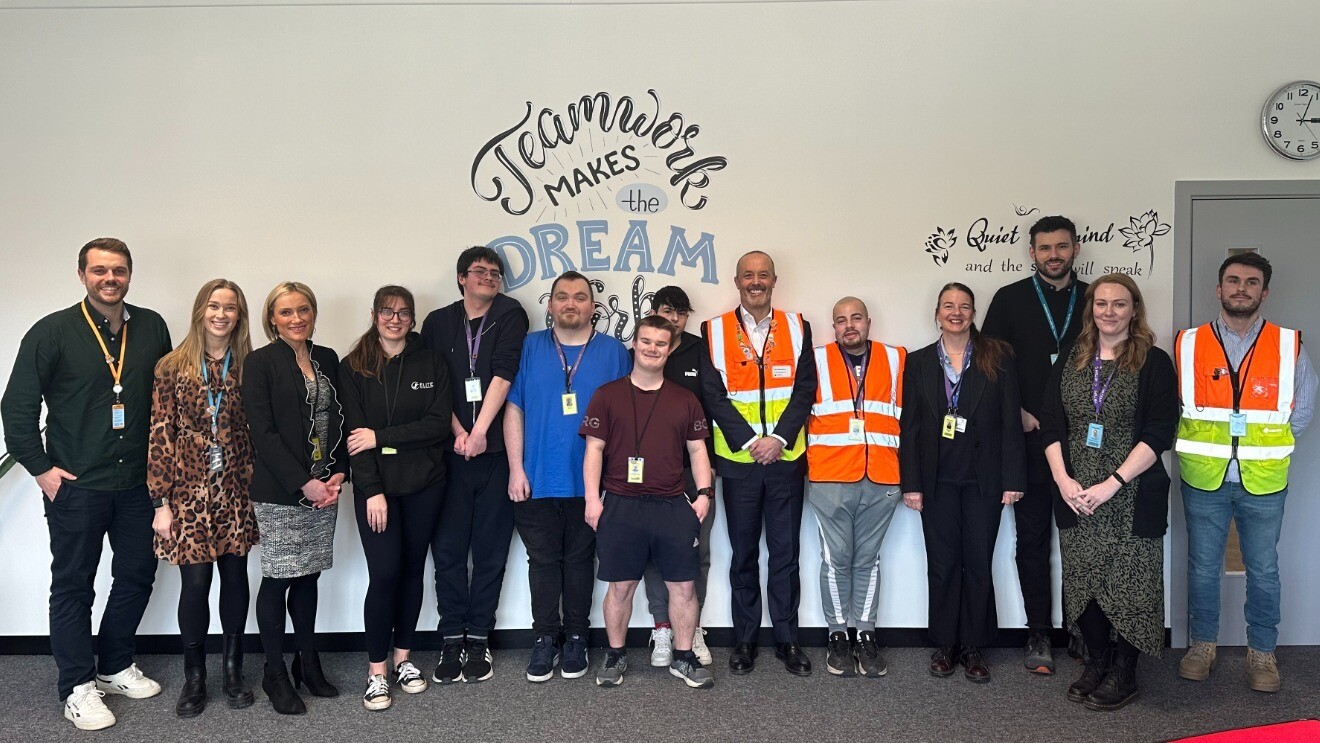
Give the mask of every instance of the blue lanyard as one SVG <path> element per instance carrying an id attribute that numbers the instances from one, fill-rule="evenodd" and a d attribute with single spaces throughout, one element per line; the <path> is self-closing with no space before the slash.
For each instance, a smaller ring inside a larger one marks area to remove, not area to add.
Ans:
<path id="1" fill-rule="evenodd" d="M 223 363 L 221 379 L 221 388 L 217 394 L 213 394 L 213 390 L 210 384 L 208 364 L 203 360 L 202 369 L 203 377 L 206 388 L 208 411 L 212 420 L 211 428 L 214 435 L 218 430 L 218 416 L 224 393 L 223 385 L 226 379 L 233 349 L 227 349 Z"/>
<path id="2" fill-rule="evenodd" d="M 1048 306 L 1037 274 L 1033 274 L 1031 278 L 1039 300 L 1049 325 L 1053 337 L 1056 342 L 1056 351 L 1059 350 L 1063 336 L 1067 331 L 1073 316 L 1077 291 L 1076 281 L 1071 282 L 1068 310 L 1063 325 L 1063 332 L 1059 330 Z"/>
<path id="3" fill-rule="evenodd" d="M 965 352 L 962 372 L 957 373 L 958 378 L 956 383 L 950 381 L 942 368 L 941 373 L 943 380 L 950 413 L 953 414 L 957 412 L 962 382 L 966 371 L 971 363 L 972 351 L 972 344 L 969 338 Z M 946 353 L 941 339 L 937 348 L 937 354 L 943 368 L 945 365 L 952 372 L 952 363 Z"/>

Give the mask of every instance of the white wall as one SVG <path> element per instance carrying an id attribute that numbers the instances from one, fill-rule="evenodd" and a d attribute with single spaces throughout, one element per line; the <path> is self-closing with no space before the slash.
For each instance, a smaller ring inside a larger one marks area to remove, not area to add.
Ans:
<path id="1" fill-rule="evenodd" d="M 322 301 L 318 338 L 342 351 L 365 327 L 370 293 L 383 282 L 406 282 L 427 309 L 455 300 L 451 266 L 457 250 L 552 222 L 569 228 L 568 257 L 581 263 L 576 221 L 607 219 L 602 254 L 616 259 L 629 221 L 608 192 L 593 208 L 583 196 L 567 206 L 511 215 L 473 193 L 472 161 L 486 141 L 517 123 L 527 102 L 559 112 L 576 99 L 603 91 L 644 104 L 654 88 L 665 116 L 677 110 L 701 131 L 690 142 L 698 157 L 727 157 L 727 167 L 709 173 L 705 209 L 684 209 L 655 148 L 638 143 L 636 153 L 653 169 L 610 180 L 602 189 L 640 180 L 666 194 L 669 208 L 646 218 L 657 268 L 674 225 L 693 242 L 712 234 L 717 284 L 702 283 L 704 264 L 643 276 L 647 291 L 673 281 L 692 293 L 699 319 L 734 306 L 733 263 L 747 248 L 767 249 L 779 262 L 778 305 L 803 311 L 827 340 L 829 306 L 842 294 L 856 294 L 871 303 L 877 337 L 918 348 L 934 339 L 931 311 L 937 286 L 955 278 L 971 284 L 986 307 L 995 287 L 1026 274 L 1003 268 L 1004 259 L 1026 264 L 1025 228 L 1042 213 L 1065 213 L 1113 239 L 1087 243 L 1082 261 L 1140 267 L 1154 326 L 1166 348 L 1171 334 L 1172 234 L 1132 251 L 1118 230 L 1150 209 L 1172 224 L 1172 182 L 1179 178 L 1315 178 L 1317 165 L 1288 163 L 1268 153 L 1256 124 L 1264 97 L 1281 82 L 1314 74 L 1320 59 L 1302 2 L 893 2 L 678 4 L 502 4 L 26 9 L 0 3 L 0 244 L 6 267 L 0 279 L 0 383 L 7 381 L 16 344 L 35 319 L 80 298 L 73 264 L 77 248 L 93 236 L 118 235 L 134 249 L 137 268 L 130 300 L 162 311 L 178 339 L 196 286 L 218 274 L 237 280 L 257 302 L 278 279 L 310 282 Z M 36 488 L 17 471 L 0 482 L 0 635 L 46 633 L 48 543 Z M 924 559 L 917 516 L 900 508 L 885 546 L 882 625 L 925 626 Z M 366 574 L 348 507 L 341 514 L 335 568 L 322 582 L 322 630 L 358 630 Z M 995 565 L 1001 625 L 1023 623 L 1012 558 L 1012 518 L 1006 516 Z M 514 545 L 499 627 L 529 626 L 524 552 Z M 803 528 L 803 625 L 819 625 L 816 528 L 810 513 Z M 556 149 L 546 172 L 563 170 L 632 139 L 598 132 Z M 175 572 L 163 565 L 142 632 L 174 633 Z M 727 626 L 727 543 L 720 520 L 705 624 Z M 1019 229 L 1016 243 L 969 247 L 969 228 L 983 216 L 991 234 Z M 936 265 L 925 242 L 939 228 L 956 233 L 947 265 Z M 631 272 L 594 272 L 627 308 Z M 533 313 L 549 282 L 538 279 L 512 291 Z M 476 189 L 489 196 L 501 166 L 488 159 L 477 167 Z M 993 266 L 990 274 L 966 271 L 972 261 Z M 429 597 L 421 625 L 435 620 Z M 108 559 L 97 586 L 108 587 Z"/>

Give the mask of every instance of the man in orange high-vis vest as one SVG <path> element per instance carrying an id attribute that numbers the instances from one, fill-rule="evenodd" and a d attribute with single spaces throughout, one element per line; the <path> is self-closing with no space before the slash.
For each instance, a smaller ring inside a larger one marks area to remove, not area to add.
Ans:
<path id="1" fill-rule="evenodd" d="M 818 519 L 822 557 L 820 581 L 822 607 L 829 626 L 827 670 L 837 676 L 879 676 L 888 671 L 874 634 L 879 612 L 879 552 L 896 506 L 899 502 L 899 421 L 902 403 L 901 385 L 907 350 L 869 340 L 871 321 L 865 304 L 854 296 L 838 300 L 832 311 L 835 342 L 814 348 L 818 386 L 808 425 L 809 502 Z M 856 629 L 856 640 L 849 638 L 849 626 Z"/>
<path id="2" fill-rule="evenodd" d="M 740 307 L 703 323 L 702 398 L 712 422 L 716 467 L 721 477 L 731 547 L 730 584 L 735 644 L 729 663 L 731 672 L 744 675 L 754 668 L 762 614 L 759 550 L 763 522 L 768 552 L 768 597 L 777 657 L 796 675 L 810 675 L 811 663 L 799 646 L 797 612 L 800 598 L 799 553 L 806 464 L 804 426 L 814 399 L 816 378 L 810 328 L 800 314 L 772 308 L 771 300 L 777 278 L 771 257 L 755 250 L 739 259 L 734 280 L 740 295 Z"/>
<path id="3" fill-rule="evenodd" d="M 1220 267 L 1217 293 L 1223 311 L 1215 321 L 1179 333 L 1174 344 L 1182 409 L 1176 443 L 1188 540 L 1188 589 L 1189 649 L 1178 666 L 1181 677 L 1196 681 L 1206 680 L 1215 664 L 1219 624 L 1221 575 L 1230 520 L 1235 522 L 1246 572 L 1247 682 L 1253 691 L 1278 692 L 1282 684 L 1274 653 L 1281 616 L 1281 592 L 1277 551 L 1288 488 L 1288 468 L 1295 437 L 1305 430 L 1313 415 L 1318 379 L 1301 344 L 1301 333 L 1263 320 L 1260 306 L 1268 295 L 1272 267 L 1258 252 L 1230 256 Z"/>

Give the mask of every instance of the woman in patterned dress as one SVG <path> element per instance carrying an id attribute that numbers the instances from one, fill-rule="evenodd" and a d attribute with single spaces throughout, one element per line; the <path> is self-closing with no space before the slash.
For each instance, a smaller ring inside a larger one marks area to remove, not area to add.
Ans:
<path id="1" fill-rule="evenodd" d="M 220 575 L 219 612 L 223 631 L 224 693 L 230 708 L 250 707 L 254 697 L 242 678 L 242 640 L 249 604 L 247 554 L 259 536 L 248 495 L 252 474 L 252 450 L 239 388 L 243 365 L 251 347 L 248 308 L 242 289 L 227 279 L 215 279 L 202 286 L 194 301 L 190 331 L 184 341 L 157 364 L 149 440 L 148 485 L 156 510 L 153 522 L 156 555 L 179 567 L 181 584 L 177 618 L 184 647 L 184 680 L 175 713 L 184 718 L 200 715 L 206 705 L 204 642 L 210 625 L 209 598 L 214 565 Z"/>
<path id="2" fill-rule="evenodd" d="M 1068 698 L 1096 710 L 1116 710 L 1137 697 L 1136 666 L 1140 652 L 1158 656 L 1164 644 L 1163 536 L 1167 528 L 1169 477 L 1159 457 L 1173 442 L 1179 413 L 1174 367 L 1167 353 L 1155 347 L 1139 287 L 1126 275 L 1109 274 L 1089 286 L 1083 308 L 1082 329 L 1075 346 L 1056 363 L 1047 386 L 1041 426 L 1045 452 L 1061 496 L 1055 507 L 1062 555 L 1065 626 L 1085 640 L 1090 656 L 1080 679 L 1067 690 Z"/>
<path id="3" fill-rule="evenodd" d="M 263 329 L 272 343 L 251 353 L 245 366 L 242 391 L 256 457 L 250 494 L 262 539 L 261 564 L 263 578 L 256 602 L 258 625 L 267 659 L 262 685 L 277 713 L 302 715 L 306 708 L 290 681 L 321 697 L 338 696 L 338 690 L 324 676 L 316 650 L 315 627 L 320 572 L 330 569 L 338 498 L 349 468 L 338 391 L 338 357 L 332 349 L 311 344 L 317 316 L 316 297 L 310 288 L 299 282 L 282 282 L 269 293 L 264 306 Z M 286 608 L 293 625 L 297 647 L 289 674 L 285 669 L 283 655 Z"/>

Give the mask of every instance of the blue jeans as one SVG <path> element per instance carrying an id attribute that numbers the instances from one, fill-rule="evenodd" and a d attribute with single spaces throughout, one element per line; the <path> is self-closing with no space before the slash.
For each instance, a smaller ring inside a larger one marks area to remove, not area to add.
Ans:
<path id="1" fill-rule="evenodd" d="M 1252 495 L 1239 483 L 1225 480 L 1219 489 L 1212 491 L 1199 490 L 1183 482 L 1181 486 L 1188 533 L 1188 597 L 1189 633 L 1192 641 L 1217 642 L 1219 624 L 1221 575 L 1230 520 L 1235 521 L 1247 577 L 1245 614 L 1248 646 L 1260 652 L 1273 652 L 1277 644 L 1281 597 L 1277 547 L 1280 536 L 1287 490 L 1264 496 Z"/>

